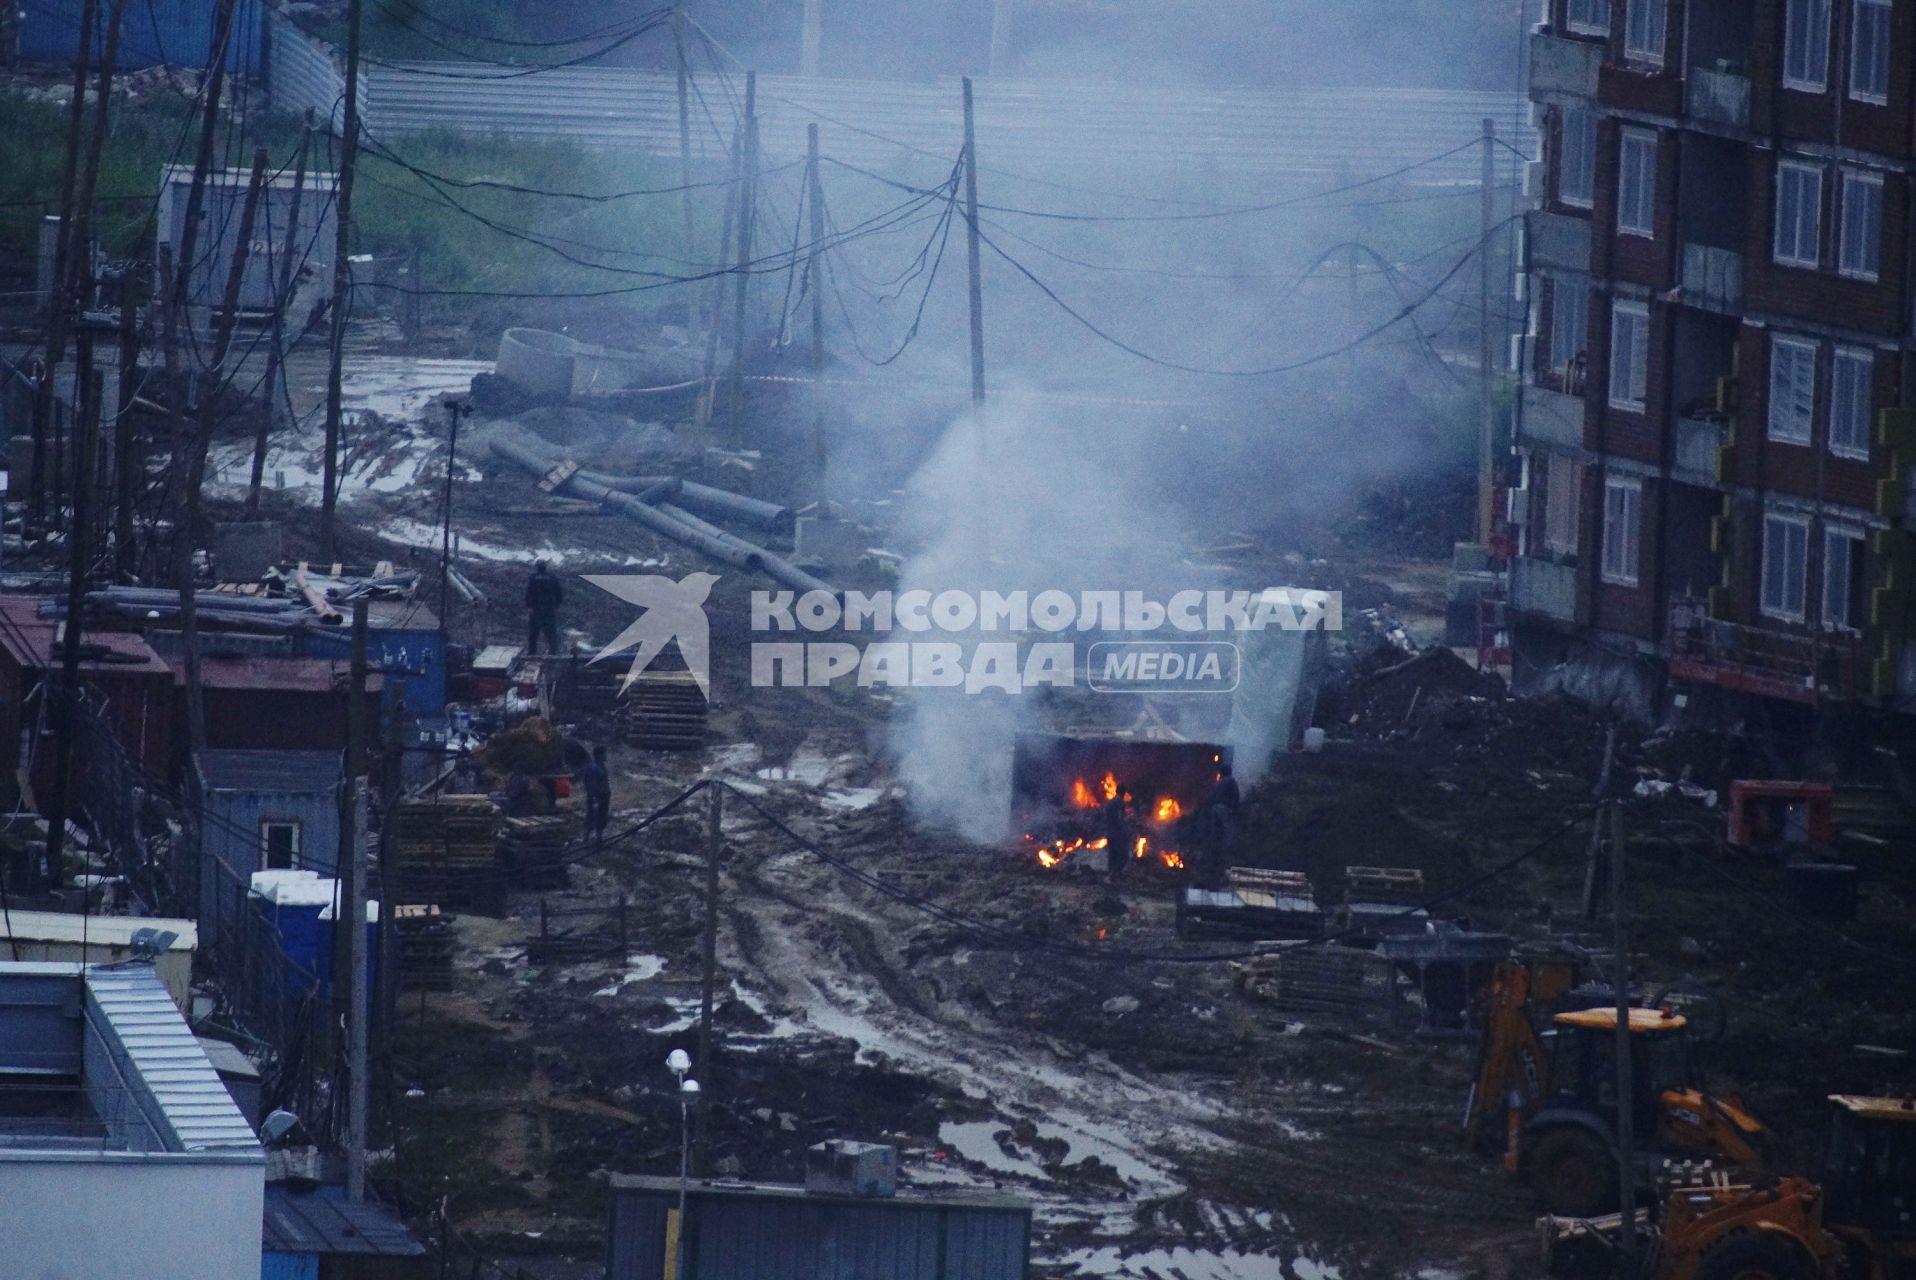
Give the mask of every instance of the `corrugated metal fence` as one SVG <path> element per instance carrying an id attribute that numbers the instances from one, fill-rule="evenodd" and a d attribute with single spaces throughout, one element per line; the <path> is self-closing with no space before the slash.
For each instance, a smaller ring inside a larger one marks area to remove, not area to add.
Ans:
<path id="1" fill-rule="evenodd" d="M 1421 186 L 1477 183 L 1480 160 L 1472 144 L 1488 116 L 1511 147 L 1497 147 L 1498 181 L 1515 184 L 1535 145 L 1521 93 L 1390 89 L 1263 90 L 1247 87 L 1196 89 L 1124 84 L 982 79 L 976 83 L 976 128 L 984 164 L 1036 174 L 1124 168 L 1228 175 L 1365 177 L 1419 164 L 1404 180 Z M 436 62 L 367 67 L 361 75 L 366 127 L 380 139 L 422 130 L 445 130 L 624 147 L 671 155 L 678 151 L 676 76 L 671 72 L 609 67 L 576 67 L 527 75 L 484 64 Z M 962 139 L 961 86 L 954 77 L 928 82 L 871 81 L 765 75 L 758 77 L 761 152 L 769 164 L 804 156 L 807 123 L 821 123 L 833 157 L 877 169 L 927 157 L 955 161 Z M 334 116 L 345 79 L 333 52 L 273 15 L 268 90 L 280 107 Z M 703 76 L 693 145 L 702 159 L 723 153 L 717 132 L 731 132 L 740 80 Z"/>

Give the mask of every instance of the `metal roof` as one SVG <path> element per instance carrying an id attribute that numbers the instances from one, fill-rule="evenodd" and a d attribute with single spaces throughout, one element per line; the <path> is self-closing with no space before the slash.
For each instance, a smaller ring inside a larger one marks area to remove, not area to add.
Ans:
<path id="1" fill-rule="evenodd" d="M 1030 1200 L 1006 1193 L 978 1191 L 921 1192 L 901 1189 L 897 1195 L 888 1197 L 853 1196 L 811 1191 L 800 1185 L 704 1179 L 696 1179 L 687 1184 L 688 1195 L 752 1199 L 797 1200 L 812 1202 L 843 1202 L 879 1208 L 895 1207 L 902 1208 L 936 1207 L 1031 1213 Z M 681 1182 L 676 1177 L 612 1174 L 608 1183 L 614 1190 L 664 1194 L 677 1198 Z"/>
<path id="2" fill-rule="evenodd" d="M 1830 1101 L 1860 1118 L 1870 1120 L 1897 1121 L 1907 1123 L 1916 1122 L 1916 1097 L 1878 1097 L 1854 1095 L 1830 1095 Z"/>
<path id="3" fill-rule="evenodd" d="M 262 1246 L 265 1251 L 298 1254 L 404 1257 L 424 1256 L 426 1249 L 392 1210 L 371 1201 L 351 1202 L 320 1192 L 298 1192 L 283 1186 L 269 1186 L 265 1193 Z"/>
<path id="4" fill-rule="evenodd" d="M 60 663 L 59 622 L 39 616 L 40 604 L 51 597 L 0 594 L 0 647 L 23 669 L 52 669 Z M 83 658 L 80 665 L 83 671 L 155 675 L 163 673 L 171 680 L 173 673 L 141 636 L 132 633 L 82 628 L 81 639 L 84 649 L 109 652 L 113 659 Z"/>
<path id="5" fill-rule="evenodd" d="M 100 1013 L 103 1040 L 108 1040 L 125 1077 L 138 1081 L 151 1105 L 146 1114 L 167 1151 L 182 1153 L 225 1151 L 256 1154 L 263 1162 L 264 1150 L 151 966 L 133 963 L 88 969 L 84 977 L 89 1004 Z"/>
<path id="6" fill-rule="evenodd" d="M 202 787 L 209 790 L 303 794 L 327 793 L 336 788 L 342 775 L 342 761 L 339 752 L 319 751 L 209 749 L 195 753 L 195 765 Z"/>

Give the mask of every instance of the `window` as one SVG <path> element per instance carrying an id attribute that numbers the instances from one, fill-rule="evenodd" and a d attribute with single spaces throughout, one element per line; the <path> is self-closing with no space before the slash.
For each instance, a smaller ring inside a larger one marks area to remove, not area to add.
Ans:
<path id="1" fill-rule="evenodd" d="M 1622 131 L 1618 207 L 1618 230 L 1624 233 L 1653 238 L 1656 185 L 1657 134 L 1652 130 L 1627 128 Z"/>
<path id="2" fill-rule="evenodd" d="M 1585 208 L 1590 207 L 1593 201 L 1597 119 L 1595 111 L 1588 108 L 1566 108 L 1560 115 L 1560 149 L 1558 183 L 1558 197 L 1564 204 Z"/>
<path id="3" fill-rule="evenodd" d="M 1578 277 L 1557 277 L 1552 280 L 1550 354 L 1550 366 L 1553 372 L 1566 373 L 1587 353 L 1589 286 L 1587 281 Z"/>
<path id="4" fill-rule="evenodd" d="M 1841 206 L 1839 228 L 1839 271 L 1845 276 L 1874 281 L 1878 276 L 1882 227 L 1883 179 L 1879 174 L 1844 170 L 1841 180 Z"/>
<path id="5" fill-rule="evenodd" d="M 1613 304 L 1608 399 L 1613 407 L 1639 412 L 1643 411 L 1647 390 L 1647 370 L 1649 351 L 1648 310 L 1644 304 L 1619 301 Z"/>
<path id="6" fill-rule="evenodd" d="M 1566 455 L 1550 454 L 1545 479 L 1545 518 L 1544 541 L 1545 549 L 1555 553 L 1574 554 L 1578 547 L 1578 532 L 1582 477 L 1582 466 Z"/>
<path id="7" fill-rule="evenodd" d="M 1769 514 L 1765 516 L 1762 550 L 1761 610 L 1764 615 L 1788 621 L 1804 621 L 1805 581 L 1809 522 L 1803 517 Z"/>
<path id="8" fill-rule="evenodd" d="M 297 865 L 301 844 L 301 824 L 296 821 L 283 821 L 261 820 L 260 827 L 265 869 L 291 869 Z"/>
<path id="9" fill-rule="evenodd" d="M 1628 58 L 1660 67 L 1664 60 L 1667 10 L 1665 0 L 1628 0 L 1626 19 L 1625 49 Z"/>
<path id="10" fill-rule="evenodd" d="M 1864 534 L 1858 529 L 1831 525 L 1825 527 L 1823 567 L 1823 621 L 1826 626 L 1837 629 L 1859 631 L 1867 617 Z"/>
<path id="11" fill-rule="evenodd" d="M 1773 258 L 1780 263 L 1814 268 L 1820 264 L 1820 221 L 1823 173 L 1820 167 L 1782 161 L 1777 167 L 1773 248 Z"/>
<path id="12" fill-rule="evenodd" d="M 1605 499 L 1601 574 L 1603 582 L 1631 586 L 1637 585 L 1640 541 L 1641 483 L 1635 479 L 1607 478 L 1605 484 Z"/>
<path id="13" fill-rule="evenodd" d="M 1584 34 L 1608 34 L 1610 23 L 1610 0 L 1566 0 L 1566 24 L 1572 32 Z"/>
<path id="14" fill-rule="evenodd" d="M 1879 104 L 1887 104 L 1890 55 L 1890 32 L 1891 0 L 1854 0 L 1849 93 L 1853 99 Z"/>
<path id="15" fill-rule="evenodd" d="M 1832 453 L 1844 457 L 1865 459 L 1869 457 L 1870 433 L 1869 428 L 1873 397 L 1873 354 L 1868 350 L 1839 347 L 1834 350 L 1829 433 L 1829 448 Z"/>
<path id="16" fill-rule="evenodd" d="M 1800 444 L 1809 444 L 1816 391 L 1816 347 L 1814 343 L 1771 335 L 1767 435 L 1772 440 Z"/>
<path id="17" fill-rule="evenodd" d="M 1826 88 L 1830 22 L 1830 0 L 1788 0 L 1784 47 L 1783 83 L 1786 88 L 1819 94 Z"/>

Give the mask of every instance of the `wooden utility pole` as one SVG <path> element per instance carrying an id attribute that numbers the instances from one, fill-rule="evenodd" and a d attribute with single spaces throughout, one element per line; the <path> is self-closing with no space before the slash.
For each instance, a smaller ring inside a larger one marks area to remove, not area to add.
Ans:
<path id="1" fill-rule="evenodd" d="M 1488 548 L 1494 530 L 1495 412 L 1493 368 L 1494 352 L 1491 309 L 1493 256 L 1491 242 L 1494 223 L 1494 148 L 1496 139 L 1494 119 L 1486 117 L 1482 121 L 1480 192 L 1480 238 L 1479 242 L 1480 382 L 1481 411 L 1478 478 L 1477 542 Z"/>
<path id="2" fill-rule="evenodd" d="M 818 123 L 808 123 L 808 197 L 810 204 L 810 233 L 812 244 L 807 270 L 811 288 L 814 389 L 814 428 L 815 462 L 822 475 L 828 461 L 828 444 L 826 431 L 824 386 L 826 359 L 823 331 L 824 318 L 823 297 L 823 246 L 825 227 Z"/>
<path id="3" fill-rule="evenodd" d="M 677 95 L 680 159 L 681 204 L 684 223 L 684 254 L 690 260 L 695 246 L 695 225 L 692 177 L 690 109 L 689 97 L 690 75 L 685 43 L 685 12 L 683 0 L 673 5 L 672 25 L 677 71 Z"/>
<path id="4" fill-rule="evenodd" d="M 47 481 L 47 453 L 60 364 L 65 360 L 69 313 L 70 259 L 80 147 L 85 108 L 87 59 L 96 12 L 95 0 L 83 0 L 72 76 L 67 133 L 61 181 L 61 199 L 48 304 L 49 318 L 45 371 L 36 389 L 32 420 L 32 447 L 28 501 L 28 524 L 39 525 L 44 517 L 44 493 Z M 76 383 L 76 397 L 85 391 Z"/>
<path id="5" fill-rule="evenodd" d="M 100 427 L 103 380 L 94 366 L 92 336 L 82 321 L 78 342 L 76 381 L 83 399 L 74 429 L 74 520 L 68 536 L 70 556 L 66 614 L 62 630 L 61 676 L 53 720 L 56 732 L 58 770 L 48 807 L 47 870 L 53 884 L 60 883 L 73 771 L 78 762 L 79 672 L 84 599 L 91 554 L 88 530 L 92 443 Z"/>
<path id="6" fill-rule="evenodd" d="M 109 106 L 126 0 L 112 0 L 96 82 L 96 103 L 86 158 L 81 170 L 79 189 L 74 208 L 74 231 L 69 247 L 82 255 L 87 254 L 94 230 L 93 206 L 110 116 Z M 69 259 L 68 268 L 71 273 L 75 264 Z"/>
<path id="7" fill-rule="evenodd" d="M 135 525 L 135 511 L 143 468 L 139 454 L 139 441 L 132 412 L 136 389 L 135 372 L 139 354 L 136 297 L 138 272 L 130 262 L 122 274 L 119 325 L 119 383 L 114 422 L 113 475 L 113 530 L 116 578 L 129 583 L 137 577 L 138 564 Z"/>
<path id="8" fill-rule="evenodd" d="M 695 1065 L 705 1091 L 709 1095 L 716 1074 L 712 1064 L 713 1016 L 715 993 L 719 890 L 719 872 L 722 855 L 723 783 L 713 780 L 708 782 L 707 842 L 705 876 L 705 910 L 702 961 L 701 1007 Z M 705 1111 L 701 1109 L 698 1134 L 700 1172 L 708 1172 L 709 1147 Z"/>
<path id="9" fill-rule="evenodd" d="M 309 109 L 306 114 L 296 155 L 294 179 L 284 239 L 285 247 L 273 300 L 268 369 L 264 385 L 268 403 L 267 413 L 261 417 L 256 433 L 245 513 L 249 519 L 257 516 L 260 504 L 265 460 L 272 427 L 282 421 L 282 409 L 288 399 L 283 385 L 286 350 L 286 314 L 291 302 L 300 226 L 300 211 L 308 156 L 313 134 L 313 112 Z M 290 427 L 290 413 L 284 423 Z"/>
<path id="10" fill-rule="evenodd" d="M 1618 1241 L 1618 1276 L 1635 1277 L 1634 1263 L 1636 1254 L 1633 1110 L 1634 1086 L 1630 1016 L 1632 1004 L 1629 926 L 1625 876 L 1627 856 L 1622 805 L 1614 799 L 1606 804 L 1611 857 L 1610 881 L 1615 959 L 1616 1032 L 1615 1043 L 1617 1115 L 1616 1126 L 1620 1227 Z"/>
<path id="11" fill-rule="evenodd" d="M 351 225 L 351 207 L 359 128 L 358 93 L 363 0 L 348 0 L 346 67 L 345 73 L 343 131 L 335 207 L 336 229 L 325 425 L 320 538 L 322 560 L 332 561 L 336 556 L 335 514 L 338 486 L 337 473 L 340 442 L 344 346 L 350 288 L 349 254 Z"/>
<path id="12" fill-rule="evenodd" d="M 745 405 L 744 363 L 747 336 L 746 311 L 750 278 L 749 270 L 753 240 L 758 152 L 758 133 L 755 104 L 756 92 L 756 74 L 748 71 L 746 81 L 744 132 L 737 220 L 738 235 L 732 354 L 729 397 L 730 407 L 729 429 L 735 443 L 742 440 Z"/>
<path id="13" fill-rule="evenodd" d="M 742 124 L 735 132 L 732 147 L 732 179 L 724 205 L 719 250 L 716 260 L 718 271 L 712 282 L 699 398 L 695 408 L 695 425 L 701 429 L 709 425 L 713 413 L 717 390 L 716 371 L 724 304 L 724 280 L 723 265 L 730 259 L 735 217 L 738 209 L 738 187 L 742 180 L 744 130 Z"/>
<path id="14" fill-rule="evenodd" d="M 968 287 L 972 386 L 971 392 L 974 411 L 981 411 L 986 399 L 980 246 L 978 216 L 976 151 L 973 82 L 969 76 L 963 79 L 964 177 L 966 209 L 969 281 Z M 979 426 L 982 441 L 982 414 Z"/>
<path id="15" fill-rule="evenodd" d="M 174 530 L 174 566 L 180 597 L 181 653 L 185 670 L 189 740 L 195 751 L 206 745 L 205 713 L 197 619 L 197 596 L 193 568 L 194 544 L 201 539 L 200 516 L 205 465 L 218 410 L 221 389 L 230 381 L 225 366 L 239 309 L 239 298 L 266 173 L 267 150 L 256 148 L 240 219 L 236 246 L 224 289 L 196 422 L 186 441 L 184 513 Z"/>
<path id="16" fill-rule="evenodd" d="M 801 50 L 799 74 L 805 77 L 817 77 L 820 73 L 822 34 L 822 0 L 804 0 L 801 33 Z"/>
<path id="17" fill-rule="evenodd" d="M 470 412 L 470 404 L 448 400 L 447 405 L 449 420 L 449 447 L 444 489 L 443 512 L 440 617 L 441 636 L 445 635 L 449 620 L 452 555 L 452 526 L 454 485 L 458 436 L 461 417 Z"/>
<path id="18" fill-rule="evenodd" d="M 333 1026 L 345 1028 L 348 1199 L 363 1200 L 366 1165 L 366 948 L 365 925 L 366 844 L 363 831 L 367 731 L 365 712 L 368 654 L 369 601 L 362 596 L 353 602 L 351 653 L 346 708 L 347 744 L 340 795 L 338 873 L 333 956 Z"/>

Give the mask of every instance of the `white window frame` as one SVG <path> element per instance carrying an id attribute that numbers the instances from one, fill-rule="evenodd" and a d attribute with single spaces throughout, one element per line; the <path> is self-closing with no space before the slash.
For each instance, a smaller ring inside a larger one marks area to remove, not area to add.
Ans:
<path id="1" fill-rule="evenodd" d="M 1786 0 L 1785 26 L 1782 65 L 1782 82 L 1785 89 L 1820 94 L 1827 91 L 1832 10 L 1831 0 Z"/>
<path id="2" fill-rule="evenodd" d="M 1842 169 L 1840 173 L 1840 200 L 1837 253 L 1839 273 L 1845 277 L 1874 282 L 1879 278 L 1883 227 L 1884 180 L 1881 174 L 1864 170 Z M 1851 215 L 1859 206 L 1868 217 L 1870 225 L 1854 227 Z"/>
<path id="3" fill-rule="evenodd" d="M 1626 127 L 1620 130 L 1617 229 L 1618 233 L 1654 239 L 1657 198 L 1658 133 L 1653 129 Z"/>
<path id="4" fill-rule="evenodd" d="M 1663 0 L 1626 0 L 1627 6 L 1625 21 L 1625 54 L 1629 61 L 1659 68 L 1663 67 L 1667 36 L 1667 6 Z"/>
<path id="5" fill-rule="evenodd" d="M 1773 188 L 1773 260 L 1780 264 L 1814 269 L 1820 266 L 1821 234 L 1824 170 L 1821 165 L 1787 160 L 1778 160 Z M 1785 191 L 1794 192 L 1796 200 L 1795 212 L 1786 218 Z M 1807 234 L 1809 257 L 1802 254 L 1805 238 L 1802 211 L 1805 207 L 1809 212 Z"/>
<path id="6" fill-rule="evenodd" d="M 1649 311 L 1646 303 L 1618 299 L 1612 303 L 1612 310 L 1608 380 L 1608 403 L 1613 408 L 1640 413 L 1644 411 L 1647 398 L 1647 374 L 1649 354 Z M 1623 335 L 1626 327 L 1632 330 L 1627 340 Z M 1626 317 L 1632 322 L 1627 327 L 1622 322 Z M 1620 384 L 1619 371 L 1626 371 Z"/>
<path id="7" fill-rule="evenodd" d="M 1611 0 L 1566 0 L 1566 29 L 1572 33 L 1588 35 L 1609 35 L 1611 20 Z"/>
<path id="8" fill-rule="evenodd" d="M 1870 456 L 1871 420 L 1873 416 L 1874 352 L 1866 348 L 1836 346 L 1833 351 L 1828 445 L 1831 455 L 1867 461 Z"/>
<path id="9" fill-rule="evenodd" d="M 1892 0 L 1853 0 L 1851 20 L 1849 82 L 1849 97 L 1857 101 L 1880 105 L 1887 105 L 1891 60 Z M 1873 75 L 1880 74 L 1880 87 L 1858 88 L 1864 77 L 1864 43 L 1859 37 L 1864 30 L 1866 10 L 1872 15 L 1868 21 L 1876 38 L 1871 49 L 1873 58 L 1866 70 Z"/>
<path id="10" fill-rule="evenodd" d="M 1582 465 L 1567 455 L 1552 453 L 1548 457 L 1545 473 L 1545 512 L 1543 544 L 1546 551 L 1558 554 L 1575 554 L 1578 549 L 1581 503 Z"/>
<path id="11" fill-rule="evenodd" d="M 1600 573 L 1601 580 L 1608 584 L 1632 587 L 1639 585 L 1642 505 L 1642 481 L 1633 477 L 1606 476 L 1605 481 Z"/>
<path id="12" fill-rule="evenodd" d="M 1825 524 L 1823 541 L 1821 618 L 1826 628 L 1853 633 L 1861 633 L 1863 619 L 1849 617 L 1850 597 L 1859 567 L 1855 553 L 1855 544 L 1866 543 L 1866 532 L 1859 527 L 1837 524 Z M 1837 560 L 1831 550 L 1839 544 L 1843 545 L 1842 558 L 1843 571 L 1839 584 L 1831 568 Z"/>
<path id="13" fill-rule="evenodd" d="M 1759 609 L 1763 616 L 1786 622 L 1802 623 L 1806 620 L 1809 522 L 1808 516 L 1767 510 L 1764 515 L 1759 578 Z M 1786 576 L 1791 567 L 1787 561 L 1792 541 L 1796 542 L 1798 559 L 1795 565 L 1794 604 L 1792 609 L 1788 581 L 1780 581 L 1781 596 L 1773 600 L 1770 593 L 1772 556 L 1779 553 L 1787 557 L 1781 567 Z"/>
<path id="14" fill-rule="evenodd" d="M 1594 201 L 1597 134 L 1597 112 L 1591 107 L 1572 107 L 1561 110 L 1559 117 L 1558 199 L 1565 205 L 1585 209 L 1591 208 Z M 1574 173 L 1581 181 L 1581 192 L 1572 190 L 1571 177 Z M 1573 135 L 1577 145 L 1572 146 Z"/>
<path id="15" fill-rule="evenodd" d="M 1770 336 L 1768 389 L 1766 411 L 1766 439 L 1801 445 L 1810 445 L 1813 435 L 1817 389 L 1818 344 L 1812 340 L 1772 332 Z M 1808 361 L 1807 405 L 1801 405 L 1796 378 L 1804 366 L 1799 361 Z"/>
<path id="16" fill-rule="evenodd" d="M 271 848 L 270 831 L 275 828 L 288 828 L 292 834 L 289 852 L 288 869 L 297 869 L 302 866 L 304 821 L 298 818 L 262 817 L 258 823 L 260 846 L 260 868 L 265 869 L 270 868 Z"/>
<path id="17" fill-rule="evenodd" d="M 1590 289 L 1588 280 L 1579 276 L 1565 275 L 1552 277 L 1550 346 L 1549 356 L 1551 371 L 1560 374 L 1567 373 L 1572 357 L 1579 353 L 1584 354 L 1587 368 L 1589 347 L 1588 324 Z M 1570 345 L 1573 339 L 1577 341 L 1574 351 Z"/>

